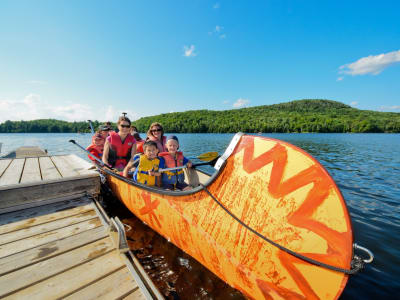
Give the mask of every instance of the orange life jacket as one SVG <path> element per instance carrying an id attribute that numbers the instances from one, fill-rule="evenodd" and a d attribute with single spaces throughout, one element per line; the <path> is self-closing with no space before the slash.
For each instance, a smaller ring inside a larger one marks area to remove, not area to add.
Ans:
<path id="1" fill-rule="evenodd" d="M 114 167 L 118 169 L 122 169 L 126 166 L 131 156 L 131 151 L 132 147 L 135 143 L 135 139 L 132 135 L 128 134 L 123 143 L 118 133 L 112 131 L 109 136 L 110 138 L 109 142 L 110 144 L 110 148 L 108 160 L 110 164 Z"/>
<path id="2" fill-rule="evenodd" d="M 162 172 L 162 183 L 165 184 L 171 184 L 176 185 L 178 182 L 183 183 L 184 181 L 184 173 L 183 169 L 177 169 L 179 170 L 175 170 Z M 173 158 L 169 153 L 170 152 L 165 152 L 159 153 L 158 157 L 163 157 L 165 161 L 165 168 L 177 167 L 178 166 L 183 166 L 184 157 L 182 152 L 178 151 L 176 153 L 176 159 Z"/>
<path id="3" fill-rule="evenodd" d="M 143 145 L 145 141 L 143 140 L 139 141 L 136 142 L 137 146 L 137 153 L 144 153 L 143 146 Z"/>

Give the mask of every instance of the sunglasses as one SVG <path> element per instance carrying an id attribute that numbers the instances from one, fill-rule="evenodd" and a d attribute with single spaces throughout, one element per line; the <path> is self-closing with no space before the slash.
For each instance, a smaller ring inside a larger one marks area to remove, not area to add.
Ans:
<path id="1" fill-rule="evenodd" d="M 162 129 L 153 129 L 155 130 L 151 130 L 151 132 L 162 132 Z"/>
<path id="2" fill-rule="evenodd" d="M 132 126 L 128 125 L 119 125 L 123 128 L 130 128 Z"/>

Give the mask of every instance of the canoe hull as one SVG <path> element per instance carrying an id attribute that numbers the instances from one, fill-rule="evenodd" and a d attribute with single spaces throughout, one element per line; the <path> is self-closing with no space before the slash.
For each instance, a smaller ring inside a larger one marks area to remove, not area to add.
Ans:
<path id="1" fill-rule="evenodd" d="M 243 136 L 217 176 L 207 187 L 208 192 L 203 189 L 184 195 L 169 195 L 147 190 L 121 180 L 115 176 L 108 175 L 108 182 L 117 197 L 138 217 L 163 236 L 196 259 L 223 280 L 250 298 L 263 299 L 297 298 L 318 299 L 337 299 L 347 283 L 348 275 L 316 266 L 295 257 L 270 244 L 243 226 L 245 224 L 263 236 L 282 246 L 302 255 L 327 264 L 342 268 L 349 269 L 352 256 L 353 235 L 347 208 L 339 190 L 330 176 L 318 162 L 302 150 L 282 141 L 253 136 Z M 216 200 L 222 204 L 225 210 L 218 204 Z"/>

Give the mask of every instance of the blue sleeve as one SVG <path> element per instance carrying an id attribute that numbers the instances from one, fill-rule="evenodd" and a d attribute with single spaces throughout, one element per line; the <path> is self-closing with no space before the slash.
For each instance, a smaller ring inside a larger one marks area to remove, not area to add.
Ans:
<path id="1" fill-rule="evenodd" d="M 165 161 L 163 157 L 158 157 L 160 162 L 159 163 L 159 169 L 161 169 L 165 168 Z"/>
<path id="2" fill-rule="evenodd" d="M 134 164 L 132 165 L 137 168 L 139 164 L 140 158 L 140 154 L 136 154 L 133 158 L 133 160 L 132 158 Z"/>
<path id="3" fill-rule="evenodd" d="M 185 156 L 183 159 L 183 165 L 186 165 L 189 161 Z"/>

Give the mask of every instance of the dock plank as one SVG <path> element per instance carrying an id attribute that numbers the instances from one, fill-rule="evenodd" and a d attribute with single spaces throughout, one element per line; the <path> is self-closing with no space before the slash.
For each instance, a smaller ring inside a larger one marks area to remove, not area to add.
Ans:
<path id="1" fill-rule="evenodd" d="M 95 218 L 97 215 L 96 211 L 92 208 L 82 213 L 71 215 L 73 216 L 67 216 L 64 218 L 57 219 L 51 222 L 48 222 L 14 231 L 13 231 L 0 235 L 0 245 L 20 240 L 37 235 L 52 231 L 86 221 Z M 36 219 L 30 219 L 34 221 Z"/>
<path id="2" fill-rule="evenodd" d="M 36 158 L 26 158 L 24 167 L 21 178 L 20 183 L 37 182 L 42 180 L 42 179 L 39 167 L 39 163 L 38 158 L 34 157 Z"/>
<path id="3" fill-rule="evenodd" d="M 79 291 L 65 298 L 70 300 L 77 299 L 84 299 L 88 300 L 93 299 L 93 300 L 100 299 L 108 300 L 109 299 L 117 299 L 124 295 L 134 293 L 138 288 L 136 283 L 133 279 L 127 268 L 123 268 L 98 281 Z"/>
<path id="4" fill-rule="evenodd" d="M 68 177 L 72 177 L 77 176 L 80 174 L 78 172 L 74 170 L 73 166 L 69 163 L 67 157 L 65 156 L 51 156 L 51 159 L 55 165 L 57 169 L 60 173 L 63 178 Z"/>
<path id="5" fill-rule="evenodd" d="M 2 276 L 0 283 L 1 283 L 0 290 L 0 297 L 10 294 L 22 288 L 24 288 L 63 272 L 67 270 L 85 263 L 103 255 L 115 249 L 109 237 L 108 237 L 73 250 L 60 255 L 38 263 L 11 273 Z"/>
<path id="6" fill-rule="evenodd" d="M 29 298 L 31 300 L 54 299 L 64 297 L 69 295 L 80 289 L 82 287 L 90 284 L 109 274 L 110 274 L 124 267 L 122 262 L 114 252 L 110 252 L 86 263 L 43 281 L 12 294 L 4 299 L 25 299 Z"/>
<path id="7" fill-rule="evenodd" d="M 31 265 L 69 251 L 87 244 L 92 243 L 103 238 L 108 237 L 107 231 L 103 227 L 99 227 L 89 230 L 55 241 L 24 251 L 5 257 L 0 259 L 0 278 L 3 275 Z"/>
<path id="8" fill-rule="evenodd" d="M 0 258 L 39 246 L 51 242 L 82 232 L 88 230 L 101 226 L 102 224 L 99 218 L 93 218 L 93 219 L 76 224 L 63 228 L 37 235 L 24 239 L 2 245 L 0 245 Z"/>
<path id="9" fill-rule="evenodd" d="M 7 168 L 11 162 L 13 160 L 9 159 L 1 159 L 0 162 L 0 179 L 3 173 Z"/>
<path id="10" fill-rule="evenodd" d="M 81 176 L 80 174 L 76 177 L 64 178 L 52 181 L 44 181 L 37 183 L 32 183 L 0 187 L 0 212 L 4 213 L 11 210 L 18 210 L 12 208 L 18 206 L 25 206 L 37 203 L 37 207 L 40 203 L 42 201 L 63 197 L 72 196 L 78 194 L 82 195 L 82 193 L 95 195 L 100 192 L 100 179 L 98 174 Z"/>
<path id="11" fill-rule="evenodd" d="M 45 156 L 48 154 L 40 148 L 36 146 L 23 146 L 21 147 L 20 147 L 15 150 L 16 154 L 16 157 L 19 158 L 32 157 Z"/>
<path id="12" fill-rule="evenodd" d="M 61 174 L 60 174 L 50 157 L 40 157 L 39 159 L 39 163 L 42 176 L 43 180 L 51 180 L 58 179 L 62 178 Z"/>
<path id="13" fill-rule="evenodd" d="M 134 292 L 120 299 L 123 300 L 145 300 L 147 299 L 141 291 L 142 290 L 138 289 L 134 291 L 132 291 Z"/>
<path id="14" fill-rule="evenodd" d="M 65 156 L 65 157 L 73 168 L 73 169 L 81 175 L 85 175 L 92 174 L 96 171 L 93 170 L 95 169 L 94 165 L 82 159 L 81 158 L 71 154 L 72 155 Z"/>
<path id="15" fill-rule="evenodd" d="M 9 166 L 0 178 L 0 186 L 18 184 L 22 173 L 25 161 L 25 159 L 13 159 L 10 165 Z"/>
<path id="16" fill-rule="evenodd" d="M 0 234 L 8 232 L 13 230 L 13 226 L 17 227 L 21 225 L 29 219 L 35 218 L 70 209 L 77 208 L 79 211 L 79 207 L 82 206 L 88 205 L 93 202 L 86 197 L 76 197 L 76 198 L 60 202 L 52 203 L 44 205 L 6 213 L 0 215 Z M 6 224 L 10 224 L 10 226 L 3 226 Z"/>

